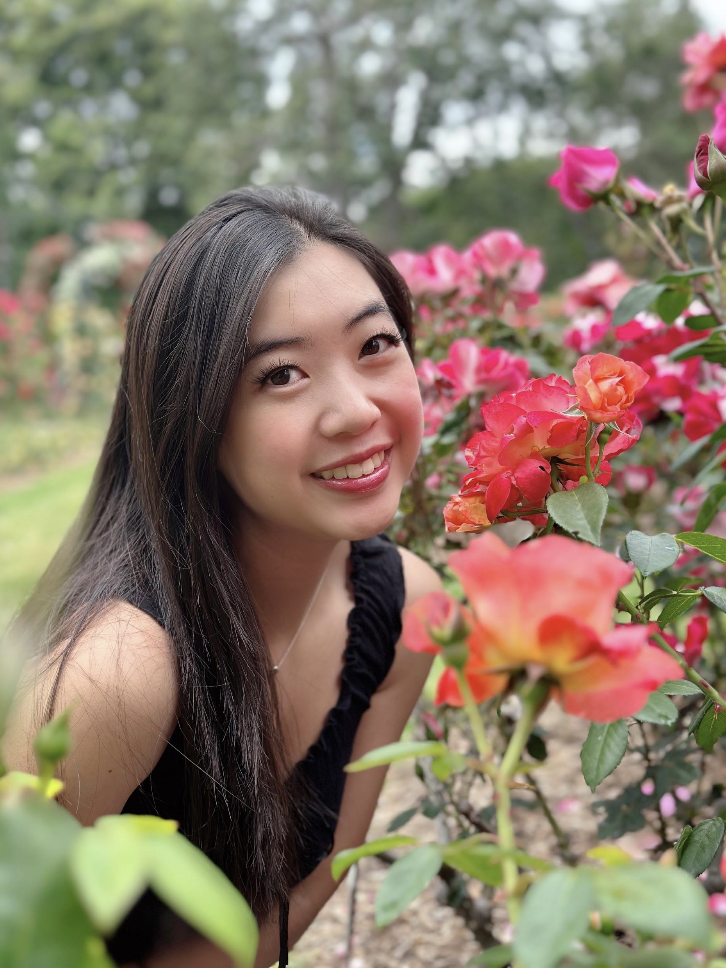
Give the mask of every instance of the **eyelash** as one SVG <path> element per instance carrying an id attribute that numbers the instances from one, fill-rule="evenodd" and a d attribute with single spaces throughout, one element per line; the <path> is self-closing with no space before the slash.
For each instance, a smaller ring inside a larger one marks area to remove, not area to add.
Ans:
<path id="1" fill-rule="evenodd" d="M 266 384 L 269 378 L 277 371 L 288 368 L 295 368 L 298 366 L 293 362 L 280 359 L 270 366 L 258 376 L 254 378 L 254 382 L 261 385 Z M 392 345 L 397 346 L 403 342 L 403 337 L 398 333 L 383 331 L 372 336 L 362 345 L 365 346 L 375 339 L 384 338 L 388 339 Z"/>

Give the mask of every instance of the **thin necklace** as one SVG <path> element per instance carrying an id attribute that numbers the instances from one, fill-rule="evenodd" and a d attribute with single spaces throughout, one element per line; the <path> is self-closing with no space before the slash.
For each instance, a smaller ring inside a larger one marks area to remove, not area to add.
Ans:
<path id="1" fill-rule="evenodd" d="M 279 662 L 272 666 L 272 670 L 273 674 L 277 673 L 282 664 L 290 651 L 298 636 L 317 596 L 324 579 L 325 575 L 330 564 L 329 560 L 319 582 L 315 592 L 308 606 L 297 630 L 286 650 Z"/>

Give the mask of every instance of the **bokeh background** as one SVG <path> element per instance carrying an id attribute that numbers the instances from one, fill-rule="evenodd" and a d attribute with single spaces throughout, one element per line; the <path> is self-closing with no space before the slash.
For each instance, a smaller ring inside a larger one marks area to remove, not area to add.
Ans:
<path id="1" fill-rule="evenodd" d="M 397 0 L 113 0 L 5 0 L 0 7 L 0 630 L 49 559 L 84 497 L 105 429 L 118 371 L 126 310 L 146 266 L 165 239 L 216 196 L 242 184 L 298 183 L 325 193 L 385 251 L 421 250 L 442 240 L 460 248 L 489 228 L 508 227 L 543 251 L 548 273 L 543 290 L 555 297 L 563 281 L 579 274 L 595 259 L 614 255 L 628 268 L 631 255 L 611 222 L 596 208 L 581 215 L 567 210 L 547 181 L 566 142 L 612 148 L 646 183 L 657 186 L 684 175 L 699 133 L 711 127 L 711 114 L 686 114 L 681 103 L 682 44 L 700 31 L 726 31 L 726 7 L 721 0 Z"/>

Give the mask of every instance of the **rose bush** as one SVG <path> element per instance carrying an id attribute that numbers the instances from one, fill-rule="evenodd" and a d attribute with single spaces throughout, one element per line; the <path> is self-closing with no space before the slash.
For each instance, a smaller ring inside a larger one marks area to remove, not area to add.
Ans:
<path id="1" fill-rule="evenodd" d="M 354 771 L 414 756 L 426 790 L 417 809 L 438 820 L 438 838 L 425 843 L 397 832 L 418 810 L 409 809 L 391 824 L 388 837 L 335 858 L 336 876 L 364 855 L 406 846 L 382 883 L 375 904 L 379 924 L 390 922 L 439 871 L 460 907 L 472 880 L 480 881 L 492 905 L 506 904 L 509 921 L 487 920 L 490 943 L 472 964 L 522 968 L 726 965 L 726 861 L 721 861 L 726 811 L 722 773 L 726 727 L 726 478 L 726 280 L 721 233 L 726 162 L 721 153 L 726 121 L 726 38 L 700 35 L 684 47 L 684 104 L 688 110 L 714 108 L 711 134 L 702 136 L 682 180 L 660 190 L 621 170 L 619 158 L 608 148 L 567 145 L 550 183 L 572 211 L 604 205 L 627 233 L 664 265 L 654 280 L 638 280 L 614 259 L 600 260 L 561 289 L 559 311 L 536 300 L 544 275 L 541 256 L 506 228 L 487 232 L 459 254 L 447 247 L 446 272 L 439 283 L 432 255 L 397 252 L 391 258 L 416 289 L 419 365 L 427 421 L 419 462 L 404 492 L 393 534 L 439 567 L 446 590 L 424 596 L 404 614 L 403 643 L 411 649 L 434 652 L 441 667 L 433 708 L 422 713 L 417 741 L 377 750 L 347 768 Z M 595 802 L 597 847 L 578 854 L 536 778 L 546 768 L 547 736 L 539 719 L 551 701 L 590 724 L 581 752 L 582 774 L 593 791 L 626 760 L 620 794 Z M 551 828 L 557 856 L 523 848 L 512 803 L 515 790 L 523 805 L 541 810 Z M 619 838 L 646 828 L 652 831 L 645 857 Z M 510 382 L 496 387 L 495 373 Z"/>

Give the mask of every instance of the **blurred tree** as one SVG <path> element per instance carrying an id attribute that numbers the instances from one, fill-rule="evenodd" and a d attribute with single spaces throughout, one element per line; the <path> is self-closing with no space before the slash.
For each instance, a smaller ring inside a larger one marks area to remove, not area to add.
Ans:
<path id="1" fill-rule="evenodd" d="M 495 224 L 511 225 L 533 244 L 547 241 L 551 283 L 580 270 L 595 251 L 580 223 L 574 238 L 571 221 L 543 181 L 555 166 L 554 154 L 567 140 L 611 145 L 644 179 L 680 176 L 699 131 L 697 121 L 681 112 L 678 85 L 680 46 L 700 25 L 686 0 L 625 0 L 572 13 L 555 0 L 461 0 L 443 5 L 427 0 L 127 0 L 4 0 L 0 13 L 0 189 L 8 200 L 0 231 L 0 285 L 17 281 L 23 254 L 39 237 L 62 230 L 79 233 L 88 221 L 120 217 L 145 219 L 166 236 L 222 191 L 250 182 L 297 182 L 327 193 L 387 249 L 456 237 L 460 245 Z"/>

